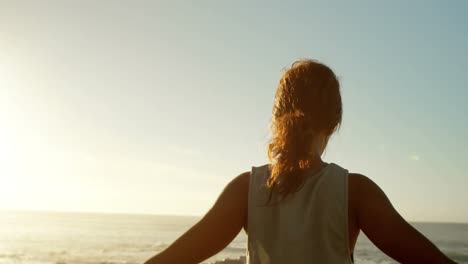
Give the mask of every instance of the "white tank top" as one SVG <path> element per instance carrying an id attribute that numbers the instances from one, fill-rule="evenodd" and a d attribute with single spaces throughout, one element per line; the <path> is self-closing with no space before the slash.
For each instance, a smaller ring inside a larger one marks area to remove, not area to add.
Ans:
<path id="1" fill-rule="evenodd" d="M 348 227 L 348 171 L 333 163 L 329 163 L 319 171 L 309 172 L 301 188 L 296 192 L 279 201 L 279 196 L 273 191 L 270 204 L 267 204 L 270 191 L 266 186 L 266 181 L 270 174 L 269 166 L 252 167 L 249 186 L 248 203 L 248 231 L 247 264 L 262 264 L 331 263 L 335 264 L 346 263 L 352 263 L 349 250 Z"/>

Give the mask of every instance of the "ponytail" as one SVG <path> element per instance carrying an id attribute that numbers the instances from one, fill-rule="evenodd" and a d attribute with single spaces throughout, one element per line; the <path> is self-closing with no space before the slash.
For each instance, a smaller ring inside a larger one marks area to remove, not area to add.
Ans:
<path id="1" fill-rule="evenodd" d="M 273 117 L 271 125 L 272 136 L 267 151 L 268 157 L 271 163 L 270 168 L 271 173 L 266 183 L 267 187 L 276 191 L 284 197 L 298 189 L 303 181 L 303 173 L 313 159 L 319 158 L 317 153 L 311 153 L 311 147 L 317 133 L 325 131 L 330 135 L 334 132 L 341 122 L 342 107 L 338 81 L 331 69 L 320 63 L 310 60 L 296 61 L 289 70 L 282 77 L 275 96 L 275 103 L 273 109 Z"/>

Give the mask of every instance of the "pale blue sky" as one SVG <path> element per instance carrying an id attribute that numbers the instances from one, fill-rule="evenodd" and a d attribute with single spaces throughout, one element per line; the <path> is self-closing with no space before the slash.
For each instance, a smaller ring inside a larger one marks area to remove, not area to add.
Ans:
<path id="1" fill-rule="evenodd" d="M 147 1 L 1 1 L 0 9 L 0 209 L 17 209 L 118 212 L 201 215 L 206 211 L 229 180 L 254 166 L 266 163 L 265 149 L 268 139 L 268 127 L 275 88 L 283 69 L 296 59 L 307 57 L 317 59 L 329 65 L 341 79 L 344 108 L 343 126 L 331 142 L 324 159 L 368 176 L 381 186 L 407 220 L 468 222 L 467 168 L 468 136 L 468 75 L 468 1 L 320 1 L 289 2 L 257 1 L 211 2 Z"/>

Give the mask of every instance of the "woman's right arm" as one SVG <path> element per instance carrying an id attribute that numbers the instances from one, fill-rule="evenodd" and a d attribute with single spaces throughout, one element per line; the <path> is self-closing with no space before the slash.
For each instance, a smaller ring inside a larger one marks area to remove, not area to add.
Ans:
<path id="1" fill-rule="evenodd" d="M 403 219 L 393 206 L 385 194 L 375 183 L 365 176 L 357 174 L 350 174 L 349 180 L 350 188 L 350 196 L 353 197 L 351 204 L 355 213 L 358 226 L 377 247 L 389 256 L 402 263 L 456 263 L 447 257 L 432 243 L 424 236 Z"/>

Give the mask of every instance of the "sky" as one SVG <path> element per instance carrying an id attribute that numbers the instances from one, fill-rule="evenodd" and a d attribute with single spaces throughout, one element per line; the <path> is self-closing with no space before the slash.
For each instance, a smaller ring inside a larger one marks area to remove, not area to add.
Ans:
<path id="1" fill-rule="evenodd" d="M 468 1 L 197 1 L 196 5 L 189 1 L 47 1 L 0 1 L 0 209 L 138 213 L 184 215 L 203 215 L 229 181 L 239 174 L 269 162 L 266 154 L 274 93 L 280 76 L 293 61 L 303 58 L 317 59 L 331 67 L 340 79 L 344 107 L 343 124 L 339 132 L 333 137 L 323 158 L 354 172 L 366 175 L 381 187 L 404 218 L 411 221 L 468 222 L 467 170 L 468 166 L 468 103 L 468 50 Z"/>

